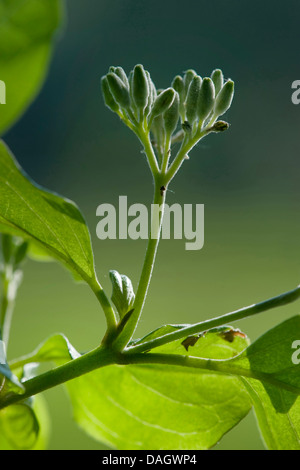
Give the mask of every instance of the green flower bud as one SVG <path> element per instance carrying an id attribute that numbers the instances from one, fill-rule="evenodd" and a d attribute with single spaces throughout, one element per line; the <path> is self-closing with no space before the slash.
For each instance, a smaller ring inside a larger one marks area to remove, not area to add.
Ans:
<path id="1" fill-rule="evenodd" d="M 177 127 L 179 116 L 179 103 L 180 105 L 179 95 L 176 91 L 175 93 L 175 97 L 172 104 L 163 115 L 164 122 L 164 126 L 167 136 L 171 136 L 176 129 Z"/>
<path id="2" fill-rule="evenodd" d="M 145 115 L 147 116 L 151 110 L 151 108 L 157 96 L 157 93 L 156 88 L 152 80 L 149 72 L 147 71 L 146 70 L 146 74 L 148 82 L 149 90 L 149 94 L 148 99 L 147 106 L 145 109 Z"/>
<path id="3" fill-rule="evenodd" d="M 232 80 L 228 80 L 225 84 L 222 89 L 219 93 L 216 99 L 214 111 L 215 116 L 220 116 L 222 115 L 230 108 L 234 94 L 234 83 Z"/>
<path id="4" fill-rule="evenodd" d="M 117 112 L 119 109 L 119 107 L 114 98 L 110 90 L 107 78 L 105 75 L 103 78 L 102 76 L 101 82 L 102 92 L 104 100 L 106 106 L 114 112 Z"/>
<path id="5" fill-rule="evenodd" d="M 164 90 L 163 90 L 157 97 L 153 105 L 151 112 L 150 118 L 151 120 L 155 117 L 159 115 L 164 113 L 172 104 L 174 100 L 176 91 L 172 88 L 168 88 Z"/>
<path id="6" fill-rule="evenodd" d="M 135 104 L 139 109 L 144 110 L 147 105 L 150 91 L 149 86 L 148 79 L 145 71 L 143 65 L 137 65 L 134 67 L 132 84 L 133 88 L 132 92 Z"/>
<path id="7" fill-rule="evenodd" d="M 111 299 L 116 307 L 121 319 L 129 312 L 133 305 L 135 299 L 135 295 L 133 289 L 132 284 L 129 278 L 125 275 L 120 275 L 117 271 L 113 270 L 109 273 L 112 284 L 113 291 L 112 289 L 112 295 Z"/>
<path id="8" fill-rule="evenodd" d="M 197 75 L 195 76 L 194 76 L 190 84 L 187 95 L 186 102 L 186 115 L 188 122 L 192 124 L 195 120 L 197 115 L 197 109 L 199 93 L 200 93 L 202 79 Z"/>
<path id="9" fill-rule="evenodd" d="M 163 146 L 165 141 L 165 132 L 163 116 L 161 115 L 160 115 L 153 119 L 153 121 L 151 127 L 151 131 L 153 135 L 154 139 L 154 144 L 160 154 L 163 150 Z"/>
<path id="10" fill-rule="evenodd" d="M 185 87 L 183 78 L 181 76 L 177 75 L 174 79 L 172 83 L 172 87 L 178 92 L 180 100 L 179 109 L 180 115 L 183 122 L 185 118 Z"/>
<path id="11" fill-rule="evenodd" d="M 129 82 L 126 74 L 122 67 L 116 67 L 114 72 L 123 82 L 126 86 L 129 91 Z"/>
<path id="12" fill-rule="evenodd" d="M 199 120 L 202 121 L 206 119 L 212 110 L 214 106 L 215 100 L 215 89 L 213 81 L 210 78 L 206 77 L 203 80 L 200 91 L 197 106 L 197 112 Z"/>
<path id="13" fill-rule="evenodd" d="M 217 96 L 220 91 L 222 88 L 224 83 L 224 79 L 222 71 L 219 69 L 217 69 L 213 71 L 211 75 L 211 78 L 214 84 L 215 88 L 215 95 Z"/>
<path id="14" fill-rule="evenodd" d="M 109 88 L 115 100 L 121 107 L 125 108 L 129 108 L 130 106 L 130 100 L 129 91 L 126 86 L 120 78 L 114 73 L 108 73 L 106 77 L 107 77 Z"/>
<path id="15" fill-rule="evenodd" d="M 189 88 L 190 84 L 193 79 L 197 74 L 194 70 L 190 69 L 186 71 L 184 75 L 184 92 L 186 98 Z"/>
<path id="16" fill-rule="evenodd" d="M 178 75 L 173 79 L 172 85 L 171 85 L 174 90 L 177 91 L 180 97 L 183 96 L 184 92 L 184 82 L 182 77 Z"/>

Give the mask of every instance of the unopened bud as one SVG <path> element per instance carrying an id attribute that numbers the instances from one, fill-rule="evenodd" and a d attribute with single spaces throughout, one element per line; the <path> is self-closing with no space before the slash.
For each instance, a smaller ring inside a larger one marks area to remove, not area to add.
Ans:
<path id="1" fill-rule="evenodd" d="M 214 106 L 215 100 L 215 89 L 213 81 L 210 78 L 206 77 L 203 80 L 200 91 L 199 96 L 197 107 L 197 112 L 199 120 L 202 121 L 206 119 L 212 110 Z"/>
<path id="2" fill-rule="evenodd" d="M 229 129 L 229 125 L 230 124 L 224 121 L 218 121 L 212 126 L 211 130 L 214 132 L 223 132 Z"/>
<path id="3" fill-rule="evenodd" d="M 186 102 L 186 116 L 189 123 L 193 123 L 195 121 L 197 114 L 197 107 L 199 94 L 200 92 L 202 79 L 197 75 L 195 76 L 194 76 L 190 84 L 187 95 Z"/>
<path id="4" fill-rule="evenodd" d="M 214 84 L 215 88 L 215 95 L 217 96 L 220 91 L 222 88 L 224 83 L 224 79 L 222 71 L 219 69 L 217 69 L 213 71 L 211 75 L 211 78 Z"/>
<path id="5" fill-rule="evenodd" d="M 116 307 L 121 319 L 125 316 L 132 307 L 135 299 L 135 295 L 133 289 L 132 284 L 129 278 L 125 275 L 121 275 L 116 271 L 114 270 L 109 273 L 112 284 L 112 295 L 111 299 Z"/>
<path id="6" fill-rule="evenodd" d="M 172 104 L 163 115 L 164 122 L 164 126 L 167 136 L 171 136 L 176 129 L 177 127 L 179 116 L 179 94 L 175 91 L 175 96 Z"/>
<path id="7" fill-rule="evenodd" d="M 153 103 L 154 103 L 157 96 L 157 93 L 156 88 L 152 80 L 149 72 L 147 71 L 145 71 L 147 77 L 149 89 L 149 94 L 148 99 L 147 106 L 145 110 L 145 115 L 147 116 L 151 110 Z"/>
<path id="8" fill-rule="evenodd" d="M 184 121 L 182 124 L 182 128 L 185 133 L 190 133 L 192 130 L 192 128 L 189 122 L 188 121 Z"/>
<path id="9" fill-rule="evenodd" d="M 176 91 L 172 88 L 167 88 L 158 95 L 153 105 L 151 112 L 151 119 L 152 119 L 157 116 L 164 113 L 172 104 L 174 100 Z"/>
<path id="10" fill-rule="evenodd" d="M 147 105 L 149 94 L 149 88 L 148 79 L 145 71 L 143 65 L 137 65 L 134 67 L 132 83 L 133 88 L 132 92 L 135 103 L 138 109 L 144 110 Z"/>
<path id="11" fill-rule="evenodd" d="M 190 69 L 186 71 L 184 75 L 184 89 L 185 95 L 186 97 L 189 89 L 190 84 L 193 79 L 197 74 L 194 70 Z"/>
<path id="12" fill-rule="evenodd" d="M 103 78 L 102 76 L 101 82 L 102 92 L 104 100 L 106 106 L 112 110 L 113 112 L 117 112 L 119 109 L 119 107 L 112 94 L 110 90 L 110 89 L 107 78 L 105 75 Z"/>
<path id="13" fill-rule="evenodd" d="M 130 106 L 130 101 L 129 90 L 120 78 L 120 77 L 115 74 L 110 72 L 107 75 L 108 84 L 111 92 L 115 100 L 121 107 L 125 108 L 129 108 Z"/>
<path id="14" fill-rule="evenodd" d="M 220 116 L 224 114 L 230 107 L 233 99 L 234 93 L 234 83 L 232 80 L 228 80 L 224 85 L 222 89 L 219 93 L 216 99 L 214 111 L 215 116 Z"/>
<path id="15" fill-rule="evenodd" d="M 123 82 L 126 86 L 127 89 L 129 89 L 129 84 L 127 76 L 125 72 L 122 67 L 115 67 L 115 71 L 114 72 Z"/>
<path id="16" fill-rule="evenodd" d="M 182 77 L 178 75 L 173 79 L 172 85 L 171 85 L 174 90 L 178 92 L 179 96 L 182 96 L 184 92 L 184 82 Z"/>

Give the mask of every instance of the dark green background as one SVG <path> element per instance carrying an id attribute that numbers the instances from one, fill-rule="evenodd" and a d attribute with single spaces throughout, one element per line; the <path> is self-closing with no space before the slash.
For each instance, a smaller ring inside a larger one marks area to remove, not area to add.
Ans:
<path id="1" fill-rule="evenodd" d="M 162 241 L 147 304 L 138 331 L 139 335 L 163 323 L 196 322 L 268 298 L 295 287 L 300 281 L 300 260 L 299 185 L 300 151 L 299 132 L 300 108 L 291 103 L 291 82 L 300 78 L 299 53 L 299 22 L 300 6 L 298 1 L 194 1 L 73 0 L 67 2 L 67 19 L 58 39 L 48 78 L 40 95 L 22 119 L 5 137 L 23 167 L 37 182 L 76 201 L 85 215 L 92 235 L 99 278 L 110 294 L 108 271 L 113 268 L 130 276 L 136 288 L 145 250 L 145 241 L 100 241 L 96 239 L 96 207 L 103 202 L 117 203 L 119 195 L 127 195 L 130 202 L 150 203 L 152 190 L 151 176 L 137 140 L 103 104 L 100 92 L 100 79 L 111 65 L 121 65 L 128 72 L 138 63 L 143 63 L 159 88 L 169 86 L 174 75 L 193 67 L 201 76 L 209 76 L 213 68 L 219 68 L 236 83 L 235 99 L 226 119 L 232 124 L 228 133 L 210 136 L 195 149 L 169 189 L 168 202 L 205 204 L 205 245 L 202 251 L 185 252 L 184 241 Z M 68 274 L 57 264 L 39 264 L 28 262 L 17 305 L 9 350 L 10 357 L 28 352 L 52 332 L 64 332 L 76 348 L 83 351 L 96 346 L 104 333 L 105 321 L 97 303 L 87 287 L 75 285 Z M 70 406 L 61 387 L 46 393 L 53 421 L 50 449 L 100 449 L 100 445 L 87 437 L 72 423 Z M 217 448 L 236 449 L 259 449 L 263 446 L 252 414 L 225 438 Z M 280 321 L 298 312 L 299 305 L 295 304 L 234 325 L 247 332 L 253 340 Z"/>

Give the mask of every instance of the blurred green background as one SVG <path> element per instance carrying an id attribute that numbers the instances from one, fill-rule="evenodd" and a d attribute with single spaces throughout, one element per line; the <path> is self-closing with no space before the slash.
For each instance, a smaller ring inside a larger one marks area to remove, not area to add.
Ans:
<path id="1" fill-rule="evenodd" d="M 205 245 L 201 251 L 185 251 L 184 241 L 162 241 L 146 306 L 137 334 L 141 335 L 163 323 L 193 323 L 263 300 L 295 287 L 300 281 L 300 243 L 299 198 L 300 143 L 299 136 L 300 108 L 291 103 L 291 82 L 300 78 L 299 55 L 299 22 L 300 6 L 298 1 L 214 1 L 192 0 L 188 2 L 131 0 L 68 0 L 67 18 L 59 37 L 47 80 L 38 98 L 19 122 L 4 137 L 27 173 L 40 184 L 76 201 L 86 218 L 92 235 L 98 276 L 110 295 L 108 272 L 113 268 L 128 275 L 136 288 L 144 255 L 145 241 L 99 241 L 96 237 L 96 207 L 105 202 L 117 204 L 119 195 L 127 195 L 129 204 L 136 202 L 150 204 L 152 196 L 151 176 L 137 140 L 104 105 L 100 92 L 100 77 L 106 73 L 110 65 L 121 65 L 128 73 L 137 62 L 145 65 L 158 87 L 168 87 L 175 75 L 193 67 L 201 76 L 209 76 L 213 68 L 219 68 L 236 83 L 235 100 L 226 118 L 232 125 L 226 134 L 208 136 L 192 153 L 170 188 L 167 202 L 205 204 Z M 104 332 L 106 321 L 88 287 L 74 284 L 68 273 L 57 264 L 39 264 L 28 261 L 15 312 L 8 358 L 29 352 L 46 337 L 55 332 L 64 332 L 78 350 L 83 351 L 96 347 Z M 86 436 L 73 424 L 71 408 L 62 386 L 45 393 L 52 418 L 50 449 L 102 449 L 101 445 Z M 250 414 L 239 426 L 225 436 L 216 449 L 263 449 L 254 416 Z M 254 340 L 269 328 L 299 312 L 299 304 L 294 304 L 235 324 Z"/>

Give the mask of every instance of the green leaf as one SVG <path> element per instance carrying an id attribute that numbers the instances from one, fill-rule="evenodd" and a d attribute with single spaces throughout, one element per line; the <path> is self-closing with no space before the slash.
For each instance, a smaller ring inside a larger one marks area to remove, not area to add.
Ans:
<path id="1" fill-rule="evenodd" d="M 30 449 L 35 445 L 39 431 L 39 425 L 36 417 L 31 407 L 25 404 L 15 404 L 0 411 L 0 427 L 1 431 L 0 436 L 4 437 L 3 442 L 4 446 L 8 445 L 15 449 Z M 2 439 L 0 438 L 0 445 Z"/>
<path id="2" fill-rule="evenodd" d="M 43 450 L 47 448 L 49 433 L 49 418 L 47 406 L 42 396 L 39 395 L 25 400 L 19 403 L 8 406 L 0 411 L 0 450 Z M 36 364 L 30 364 L 17 368 L 16 373 L 20 381 L 24 379 L 28 379 L 35 375 Z"/>
<path id="3" fill-rule="evenodd" d="M 4 143 L 0 140 L 0 231 L 21 237 L 35 244 L 42 250 L 65 265 L 74 275 L 76 279 L 84 280 L 93 287 L 97 282 L 94 267 L 94 261 L 89 232 L 84 219 L 76 205 L 67 199 L 45 190 L 34 183 L 26 176 Z"/>
<path id="4" fill-rule="evenodd" d="M 294 341 L 300 339 L 300 316 L 295 316 L 269 331 L 254 343 L 239 357 L 232 361 L 232 365 L 238 368 L 251 371 L 251 374 L 260 378 L 260 381 L 246 376 L 244 381 L 251 396 L 262 435 L 268 448 L 272 450 L 300 450 L 300 365 L 293 364 L 292 359 L 293 350 L 292 345 Z"/>
<path id="5" fill-rule="evenodd" d="M 12 363 L 12 368 L 17 368 L 31 363 L 35 363 L 54 362 L 58 364 L 67 362 L 80 356 L 80 355 L 75 349 L 64 335 L 58 333 L 48 338 L 43 342 L 31 353 Z"/>
<path id="6" fill-rule="evenodd" d="M 165 365 L 133 365 L 119 366 L 115 365 L 103 368 L 71 381 L 67 385 L 73 406 L 75 419 L 86 432 L 97 439 L 119 449 L 177 449 L 207 449 L 216 444 L 221 437 L 247 415 L 251 407 L 249 396 L 239 378 L 218 375 L 209 371 Z M 246 338 L 236 337 L 231 343 L 222 336 L 222 330 L 199 338 L 193 347 L 187 352 L 185 347 L 178 341 L 158 349 L 167 353 L 213 358 L 231 358 L 246 348 L 248 342 Z M 181 326 L 165 326 L 161 332 L 157 331 L 153 334 L 161 336 L 162 332 L 166 333 Z"/>
<path id="7" fill-rule="evenodd" d="M 46 450 L 49 437 L 49 418 L 46 404 L 42 396 L 36 396 L 31 404 L 25 403 L 12 405 L 0 411 L 0 450 Z"/>
<path id="8" fill-rule="evenodd" d="M 0 0 L 0 79 L 6 84 L 6 104 L 1 106 L 0 119 L 0 133 L 3 134 L 23 113 L 35 97 L 41 87 L 46 75 L 51 56 L 53 36 L 59 25 L 62 14 L 62 0 Z"/>
<path id="9" fill-rule="evenodd" d="M 16 393 L 22 393 L 24 390 L 24 388 L 17 378 L 12 372 L 7 362 L 4 342 L 0 339 L 0 396 L 3 392 L 8 386 L 9 388 L 13 388 Z"/>

